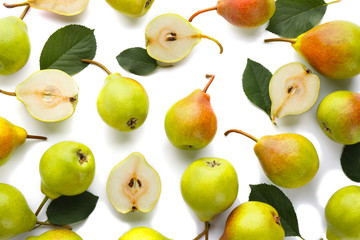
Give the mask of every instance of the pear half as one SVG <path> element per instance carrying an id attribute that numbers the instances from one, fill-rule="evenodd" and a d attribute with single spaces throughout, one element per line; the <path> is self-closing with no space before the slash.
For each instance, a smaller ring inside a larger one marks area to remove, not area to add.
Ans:
<path id="1" fill-rule="evenodd" d="M 161 190 L 161 184 L 159 176 L 155 170 L 147 163 L 143 155 L 137 152 L 135 152 L 119 163 L 113 168 L 109 176 L 107 184 L 107 190 L 108 196 L 112 204 L 117 211 L 124 214 L 135 210 L 143 212 L 150 212 L 156 204 L 159 198 Z"/>
<path id="2" fill-rule="evenodd" d="M 16 96 L 26 107 L 29 113 L 35 118 L 44 122 L 55 122 L 63 120 L 71 116 L 75 110 L 78 98 L 78 93 L 79 89 L 76 83 L 71 76 L 62 71 L 54 69 L 49 69 L 47 70 L 42 70 L 37 72 L 32 75 L 22 83 L 17 86 L 15 92 Z"/>
<path id="3" fill-rule="evenodd" d="M 168 63 L 174 63 L 179 61 L 186 57 L 191 51 L 194 46 L 200 42 L 202 38 L 208 38 L 218 44 L 220 48 L 220 53 L 222 53 L 222 46 L 218 41 L 208 36 L 201 34 L 201 31 L 194 27 L 184 18 L 176 14 L 163 14 L 152 20 L 147 26 L 145 31 L 146 47 L 148 54 L 153 58 L 161 62 Z"/>
<path id="4" fill-rule="evenodd" d="M 272 120 L 274 123 L 276 118 L 281 118 L 288 115 L 294 115 L 302 113 L 310 109 L 314 104 L 318 98 L 320 87 L 320 81 L 319 77 L 311 72 L 307 67 L 300 63 L 294 62 L 295 63 L 290 63 L 283 66 L 276 71 L 272 77 L 269 84 L 269 93 L 271 101 L 271 110 Z"/>

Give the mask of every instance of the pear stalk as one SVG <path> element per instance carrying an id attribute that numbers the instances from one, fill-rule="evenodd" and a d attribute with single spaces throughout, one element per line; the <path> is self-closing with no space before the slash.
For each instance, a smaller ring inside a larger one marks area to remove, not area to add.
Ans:
<path id="1" fill-rule="evenodd" d="M 220 54 L 224 53 L 223 52 L 223 47 L 219 41 L 214 38 L 211 37 L 203 34 L 199 34 L 201 35 L 198 37 L 203 38 L 205 38 L 211 40 L 216 43 L 219 47 L 220 49 Z M 193 37 L 197 37 L 199 36 L 195 36 Z"/>
<path id="2" fill-rule="evenodd" d="M 102 64 L 96 61 L 87 59 L 83 59 L 80 61 L 87 63 L 96 65 L 101 68 L 109 75 L 113 74 Z"/>
<path id="3" fill-rule="evenodd" d="M 196 12 L 190 17 L 188 21 L 191 22 L 192 22 L 193 18 L 202 13 L 214 10 L 217 10 L 217 6 L 212 7 L 208 8 L 201 10 L 200 10 Z"/>
<path id="4" fill-rule="evenodd" d="M 48 201 L 49 197 L 45 196 L 43 200 L 39 206 L 36 212 L 35 211 L 35 216 L 39 216 L 38 215 L 43 207 L 47 201 Z"/>
<path id="5" fill-rule="evenodd" d="M 56 227 L 65 228 L 69 230 L 72 230 L 72 227 L 67 225 L 58 225 L 47 222 L 44 222 L 38 221 L 35 223 L 41 226 L 45 225 L 46 226 L 51 226 Z"/>
<path id="6" fill-rule="evenodd" d="M 210 224 L 208 221 L 206 222 L 205 223 L 205 229 L 195 238 L 192 240 L 197 240 L 201 239 L 205 234 L 205 239 L 208 240 L 208 235 Z"/>
<path id="7" fill-rule="evenodd" d="M 223 134 L 226 136 L 230 133 L 235 132 L 235 133 L 239 133 L 251 139 L 256 142 L 258 142 L 258 139 L 251 135 L 241 130 L 235 129 L 231 129 L 227 131 Z"/>
<path id="8" fill-rule="evenodd" d="M 0 93 L 11 96 L 16 96 L 16 93 L 15 92 L 11 92 L 5 91 L 0 89 Z"/>
<path id="9" fill-rule="evenodd" d="M 29 6 L 29 2 L 27 1 L 28 2 L 18 3 L 11 4 L 3 3 L 3 5 L 7 8 L 13 8 L 23 6 Z"/>
<path id="10" fill-rule="evenodd" d="M 296 43 L 296 39 L 292 38 L 272 38 L 270 39 L 265 39 L 264 41 L 265 43 L 270 42 L 275 42 L 279 41 L 282 42 L 288 42 L 292 44 Z"/>
<path id="11" fill-rule="evenodd" d="M 30 5 L 27 5 L 25 9 L 19 18 L 20 18 L 22 21 L 29 10 L 30 9 Z"/>
<path id="12" fill-rule="evenodd" d="M 207 73 L 206 78 L 210 78 L 210 79 L 207 84 L 202 91 L 205 93 L 206 93 L 209 87 L 213 81 L 215 77 L 215 75 L 212 75 L 208 74 Z"/>

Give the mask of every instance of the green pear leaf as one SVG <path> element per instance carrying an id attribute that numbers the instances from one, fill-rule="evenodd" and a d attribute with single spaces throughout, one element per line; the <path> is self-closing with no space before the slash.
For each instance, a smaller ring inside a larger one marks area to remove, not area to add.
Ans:
<path id="1" fill-rule="evenodd" d="M 280 36 L 290 38 L 295 38 L 305 32 L 311 29 L 318 24 L 323 17 L 326 12 L 328 3 L 325 3 L 324 0 L 276 0 L 276 9 L 274 14 L 271 18 L 268 27 L 265 29 Z"/>
<path id="2" fill-rule="evenodd" d="M 95 56 L 96 50 L 96 40 L 94 35 L 94 31 L 84 26 L 80 25 L 71 24 L 57 30 L 49 37 L 42 50 L 40 58 L 40 69 L 58 69 L 64 71 L 70 75 L 74 75 L 84 69 L 89 64 L 81 62 L 81 59 L 88 59 L 92 60 Z"/>
<path id="3" fill-rule="evenodd" d="M 145 48 L 136 47 L 134 48 L 130 48 L 125 50 L 119 54 L 116 58 L 120 66 L 124 69 L 134 74 L 139 75 L 146 75 L 152 72 L 156 69 L 158 65 L 156 60 L 149 56 Z"/>
<path id="4" fill-rule="evenodd" d="M 297 216 L 292 204 L 288 197 L 283 193 L 280 189 L 273 185 L 263 184 L 257 185 L 250 185 L 251 192 L 249 196 L 249 201 L 258 201 L 266 203 L 274 207 L 278 212 L 280 219 L 281 224 L 285 231 L 285 236 L 297 236 L 303 239 L 300 234 L 298 224 Z"/>
<path id="5" fill-rule="evenodd" d="M 272 73 L 262 65 L 248 58 L 246 67 L 243 73 L 242 82 L 244 92 L 248 99 L 253 103 L 265 111 L 271 119 L 271 102 L 269 94 L 269 83 L 272 76 Z"/>
<path id="6" fill-rule="evenodd" d="M 86 219 L 93 211 L 95 208 L 99 197 L 94 195 L 89 192 L 85 191 L 84 193 L 74 196 L 62 196 L 52 201 L 49 205 L 46 212 L 48 218 L 48 222 L 58 225 L 66 225 Z"/>
<path id="7" fill-rule="evenodd" d="M 360 182 L 360 143 L 356 143 L 358 144 L 349 145 L 345 145 L 341 156 L 341 166 L 346 176 L 353 181 L 358 182 Z"/>

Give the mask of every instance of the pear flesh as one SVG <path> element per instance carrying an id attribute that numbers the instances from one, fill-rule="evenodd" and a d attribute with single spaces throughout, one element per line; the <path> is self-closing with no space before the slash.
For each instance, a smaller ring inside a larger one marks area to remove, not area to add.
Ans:
<path id="1" fill-rule="evenodd" d="M 288 115 L 293 115 L 303 113 L 312 107 L 317 100 L 320 88 L 320 79 L 301 63 L 291 63 L 283 66 L 275 72 L 270 81 L 269 88 L 269 93 L 271 100 L 271 111 L 273 122 L 275 121 L 275 118 L 281 118 Z"/>
<path id="2" fill-rule="evenodd" d="M 135 152 L 119 163 L 113 168 L 109 176 L 107 184 L 107 194 L 112 204 L 117 211 L 124 214 L 135 210 L 143 212 L 148 212 L 152 210 L 156 204 L 159 198 L 161 190 L 161 184 L 159 175 L 146 161 L 142 154 Z"/>
<path id="3" fill-rule="evenodd" d="M 17 97 L 26 107 L 29 113 L 35 118 L 44 122 L 55 122 L 63 120 L 70 117 L 75 110 L 78 99 L 78 93 L 79 89 L 76 83 L 71 76 L 62 71 L 53 69 L 42 70 L 35 73 L 17 87 L 15 91 Z"/>
<path id="4" fill-rule="evenodd" d="M 153 229 L 146 227 L 135 227 L 127 232 L 121 236 L 118 240 L 134 240 L 138 239 L 145 240 L 171 240 L 157 231 Z"/>
<path id="5" fill-rule="evenodd" d="M 72 231 L 67 229 L 53 229 L 55 230 L 50 230 L 38 236 L 32 236 L 27 238 L 26 240 L 82 240 L 82 239 L 79 235 Z"/>

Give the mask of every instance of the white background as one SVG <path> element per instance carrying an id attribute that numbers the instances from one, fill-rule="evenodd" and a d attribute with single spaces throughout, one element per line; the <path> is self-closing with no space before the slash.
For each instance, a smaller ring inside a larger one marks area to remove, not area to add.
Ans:
<path id="1" fill-rule="evenodd" d="M 253 151 L 254 142 L 242 136 L 233 134 L 226 137 L 222 134 L 229 128 L 239 128 L 259 138 L 264 135 L 293 132 L 306 136 L 316 147 L 320 160 L 320 168 L 314 179 L 306 186 L 296 189 L 282 189 L 292 202 L 297 213 L 300 231 L 306 240 L 325 238 L 326 226 L 323 209 L 331 195 L 340 188 L 354 183 L 343 174 L 339 160 L 343 146 L 332 141 L 325 136 L 316 122 L 316 110 L 320 100 L 333 91 L 344 89 L 360 92 L 360 75 L 353 79 L 336 81 L 321 76 L 321 88 L 318 100 L 312 109 L 301 115 L 286 117 L 277 121 L 278 126 L 274 126 L 264 112 L 248 101 L 242 89 L 242 74 L 248 58 L 261 63 L 272 72 L 285 64 L 296 61 L 306 63 L 292 48 L 289 43 L 263 43 L 263 39 L 277 36 L 265 30 L 267 24 L 257 29 L 247 30 L 233 27 L 214 11 L 194 18 L 193 25 L 205 34 L 218 39 L 224 45 L 224 53 L 220 55 L 217 45 L 206 39 L 202 40 L 185 60 L 171 68 L 159 68 L 148 76 L 137 76 L 123 70 L 114 58 L 122 51 L 131 47 L 145 47 L 144 32 L 146 25 L 155 17 L 164 13 L 176 13 L 188 18 L 197 10 L 215 5 L 217 1 L 193 0 L 172 1 L 168 0 L 156 0 L 148 13 L 142 17 L 135 19 L 126 17 L 115 11 L 103 0 L 90 0 L 87 9 L 78 16 L 67 17 L 31 8 L 24 20 L 27 24 L 32 45 L 31 56 L 25 67 L 15 74 L 0 77 L 0 88 L 11 92 L 19 84 L 39 68 L 39 59 L 42 48 L 49 36 L 59 28 L 72 23 L 81 24 L 95 30 L 98 48 L 95 59 L 107 66 L 110 70 L 138 80 L 147 90 L 150 100 L 149 117 L 137 131 L 122 133 L 108 127 L 99 117 L 96 107 L 96 100 L 107 74 L 96 66 L 90 66 L 74 76 L 80 88 L 79 101 L 74 115 L 65 121 L 54 123 L 43 123 L 31 117 L 21 102 L 14 97 L 0 95 L 1 116 L 15 124 L 23 127 L 31 134 L 45 135 L 49 139 L 45 142 L 29 140 L 16 151 L 8 162 L 0 168 L 0 182 L 8 183 L 18 188 L 25 196 L 31 209 L 35 211 L 43 198 L 40 188 L 39 161 L 42 155 L 48 148 L 56 143 L 67 140 L 77 141 L 85 144 L 92 150 L 96 160 L 96 176 L 89 190 L 100 197 L 96 208 L 87 220 L 72 225 L 74 230 L 84 239 L 117 239 L 130 228 L 138 226 L 152 227 L 172 239 L 192 239 L 203 230 L 203 225 L 184 202 L 180 192 L 180 180 L 183 172 L 190 163 L 201 157 L 218 157 L 228 159 L 237 170 L 239 182 L 238 198 L 231 208 L 219 215 L 211 222 L 210 239 L 219 239 L 223 231 L 227 216 L 234 207 L 248 200 L 250 191 L 249 184 L 271 183 L 264 174 Z M 211 95 L 211 102 L 218 119 L 218 130 L 213 142 L 201 151 L 185 151 L 177 149 L 170 144 L 164 130 L 164 119 L 169 106 L 199 88 L 203 88 L 207 82 L 204 74 L 216 74 L 215 80 L 207 92 Z M 111 205 L 106 194 L 106 182 L 111 169 L 119 162 L 135 151 L 142 153 L 150 164 L 158 171 L 162 182 L 162 192 L 156 207 L 149 213 L 132 213 L 125 215 L 118 213 Z M 322 21 L 346 20 L 360 24 L 359 5 L 357 0 L 345 0 L 339 3 L 330 5 Z M 19 16 L 24 8 L 10 9 L 0 6 L 0 16 Z M 31 235 L 38 235 L 51 228 L 43 227 L 13 238 L 19 240 Z M 39 220 L 46 220 L 45 209 L 39 215 Z"/>

